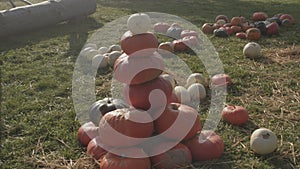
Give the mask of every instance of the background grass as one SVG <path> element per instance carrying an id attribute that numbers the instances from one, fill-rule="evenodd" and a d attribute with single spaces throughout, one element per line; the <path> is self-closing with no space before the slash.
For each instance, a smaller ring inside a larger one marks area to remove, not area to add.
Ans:
<path id="1" fill-rule="evenodd" d="M 228 104 L 237 104 L 245 106 L 250 112 L 250 121 L 242 127 L 235 127 L 222 121 L 218 126 L 217 133 L 221 135 L 226 145 L 224 154 L 219 160 L 193 164 L 197 168 L 300 168 L 300 127 L 299 123 L 300 117 L 299 104 L 300 56 L 299 42 L 300 20 L 300 2 L 296 0 L 285 0 L 281 1 L 273 0 L 225 0 L 221 1 L 207 0 L 168 0 L 162 1 L 120 0 L 97 0 L 97 12 L 83 21 L 64 23 L 38 30 L 4 38 L 0 36 L 1 94 L 0 139 L 1 143 L 0 154 L 0 168 L 84 168 L 92 168 L 97 165 L 85 155 L 85 148 L 80 145 L 76 137 L 77 131 L 80 125 L 76 118 L 71 96 L 73 68 L 77 57 L 83 45 L 91 34 L 108 22 L 128 14 L 139 12 L 162 12 L 176 15 L 184 18 L 200 27 L 206 22 L 212 22 L 215 16 L 219 14 L 225 14 L 229 17 L 242 15 L 248 18 L 256 11 L 264 11 L 271 15 L 278 13 L 291 13 L 295 18 L 296 24 L 289 28 L 280 28 L 280 35 L 271 37 L 264 37 L 258 41 L 262 47 L 264 56 L 258 60 L 248 60 L 242 54 L 242 48 L 247 42 L 233 37 L 222 39 L 208 36 L 219 53 L 226 72 L 232 76 L 233 85 L 229 87 Z M 278 147 L 277 151 L 266 156 L 260 156 L 253 153 L 249 148 L 249 140 L 252 131 L 259 127 L 266 127 L 274 131 L 278 138 Z M 109 80 L 112 75 L 110 70 L 99 72 L 96 89 L 98 98 L 108 95 L 110 85 Z M 188 52 L 180 55 L 188 64 L 194 72 L 205 72 L 204 68 L 192 58 L 193 54 Z M 0 1 L 0 9 L 8 9 L 10 5 L 5 1 Z M 205 113 L 202 113 L 201 121 L 205 121 Z M 36 0 L 32 2 L 40 2 Z"/>

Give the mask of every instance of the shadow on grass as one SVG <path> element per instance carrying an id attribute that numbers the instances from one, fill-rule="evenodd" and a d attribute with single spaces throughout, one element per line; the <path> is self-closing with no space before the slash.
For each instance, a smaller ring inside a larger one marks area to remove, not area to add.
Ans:
<path id="1" fill-rule="evenodd" d="M 67 54 L 71 54 L 77 55 L 81 49 L 84 44 L 85 44 L 89 34 L 89 31 L 95 30 L 103 26 L 103 24 L 97 22 L 94 18 L 90 17 L 82 18 L 79 19 L 48 26 L 48 27 L 41 28 L 28 32 L 24 32 L 13 35 L 6 37 L 1 37 L 0 42 L 0 52 L 7 51 L 13 49 L 20 48 L 29 45 L 36 44 L 41 41 L 48 40 L 54 38 L 68 36 L 69 48 Z"/>

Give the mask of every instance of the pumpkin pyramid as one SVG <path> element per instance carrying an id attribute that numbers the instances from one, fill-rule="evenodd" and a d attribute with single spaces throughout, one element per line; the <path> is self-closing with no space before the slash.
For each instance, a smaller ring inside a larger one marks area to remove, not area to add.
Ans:
<path id="1" fill-rule="evenodd" d="M 170 82 L 165 78 L 161 76 L 164 71 L 164 62 L 162 56 L 157 52 L 158 44 L 157 38 L 152 32 L 148 32 L 151 26 L 150 17 L 146 14 L 141 13 L 131 15 L 128 20 L 127 24 L 129 31 L 125 32 L 120 41 L 121 47 L 124 53 L 115 61 L 114 68 L 114 78 L 123 84 L 123 95 L 129 107 L 112 110 L 112 109 L 101 118 L 98 126 L 91 122 L 86 125 L 90 129 L 90 133 L 86 132 L 81 132 L 93 137 L 85 140 L 84 145 L 88 142 L 88 154 L 100 160 L 100 169 L 106 169 L 123 168 L 140 169 L 156 168 L 175 168 L 187 166 L 192 162 L 192 159 L 200 160 L 201 158 L 191 156 L 198 153 L 190 149 L 193 147 L 197 147 L 192 140 L 197 140 L 198 134 L 202 128 L 198 113 L 194 108 L 180 103 L 173 93 L 173 88 Z M 140 145 L 150 140 L 147 139 L 158 135 L 165 139 L 158 142 L 149 142 L 147 148 Z"/>

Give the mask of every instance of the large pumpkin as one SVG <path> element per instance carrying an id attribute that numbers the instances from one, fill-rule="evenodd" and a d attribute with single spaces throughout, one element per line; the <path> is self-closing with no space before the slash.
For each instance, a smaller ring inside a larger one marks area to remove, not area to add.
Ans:
<path id="1" fill-rule="evenodd" d="M 141 34 L 137 34 L 135 35 L 131 33 L 133 32 L 128 31 L 126 32 L 125 32 L 121 38 L 120 42 L 122 50 L 128 55 L 133 56 L 147 56 L 153 53 L 157 48 L 159 44 L 157 38 L 153 33 L 149 32 Z"/>
<path id="2" fill-rule="evenodd" d="M 224 150 L 224 143 L 220 136 L 215 133 L 214 131 L 202 130 L 201 132 L 202 134 L 201 135 L 199 134 L 195 137 L 185 143 L 185 145 L 190 149 L 194 161 L 204 161 L 211 160 L 219 158 L 222 154 Z"/>
<path id="3" fill-rule="evenodd" d="M 145 156 L 147 155 L 146 154 L 142 149 L 134 147 L 130 147 L 132 148 L 125 148 L 119 151 L 118 155 L 109 152 L 100 159 L 100 168 L 103 169 L 150 169 L 151 167 L 151 163 L 149 158 Z M 139 158 L 134 158 L 131 156 L 139 156 L 140 155 L 143 157 Z"/>
<path id="4" fill-rule="evenodd" d="M 129 85 L 125 84 L 123 87 L 123 95 L 125 98 L 126 102 L 136 108 L 140 109 L 147 110 L 151 107 L 152 108 L 156 108 L 165 107 L 168 101 L 172 94 L 172 90 L 173 90 L 171 85 L 170 82 L 162 77 L 159 77 L 151 81 L 138 85 Z M 151 113 L 153 112 L 148 112 Z"/>
<path id="5" fill-rule="evenodd" d="M 163 72 L 164 68 L 164 63 L 163 59 L 160 54 L 156 52 L 146 57 L 130 57 L 126 54 L 122 54 L 116 61 L 114 67 L 114 78 L 123 83 L 132 85 L 141 84 L 152 80 L 156 78 Z"/>
<path id="6" fill-rule="evenodd" d="M 152 117 L 145 111 L 139 110 L 132 108 L 125 108 L 121 109 L 117 109 L 108 113 L 104 115 L 100 121 L 99 126 L 99 131 L 100 141 L 106 146 L 119 147 L 123 147 L 135 145 L 145 141 L 145 139 L 151 136 L 154 130 Z"/>
<path id="7" fill-rule="evenodd" d="M 151 154 L 158 154 L 155 152 L 160 152 L 170 146 L 175 144 L 175 146 L 169 150 L 163 153 L 150 157 L 151 162 L 153 167 L 156 169 L 171 169 L 185 167 L 191 164 L 192 160 L 192 156 L 190 151 L 185 145 L 180 143 L 176 144 L 172 142 L 162 142 L 164 143 L 159 143 L 153 146 L 153 148 Z"/>
<path id="8" fill-rule="evenodd" d="M 182 140 L 187 140 L 193 137 L 197 134 L 197 132 L 201 130 L 202 126 L 201 127 L 200 116 L 199 118 L 198 113 L 196 110 L 189 106 L 178 103 L 170 103 L 165 110 L 154 122 L 156 131 L 166 137 L 172 139 L 181 141 Z M 175 120 L 180 120 L 176 125 L 175 124 Z M 190 125 L 190 128 L 186 127 Z M 180 116 L 180 119 L 176 119 L 179 118 Z"/>
<path id="9" fill-rule="evenodd" d="M 92 122 L 89 122 L 85 123 L 78 129 L 77 136 L 78 139 L 82 145 L 87 146 L 90 141 L 97 136 L 98 136 L 98 126 L 94 126 L 96 125 Z"/>
<path id="10" fill-rule="evenodd" d="M 103 147 L 101 141 L 100 143 L 100 139 L 98 135 L 97 137 L 93 138 L 89 143 L 87 147 L 87 154 L 96 159 L 97 160 L 99 160 L 102 156 L 106 154 L 107 152 Z"/>

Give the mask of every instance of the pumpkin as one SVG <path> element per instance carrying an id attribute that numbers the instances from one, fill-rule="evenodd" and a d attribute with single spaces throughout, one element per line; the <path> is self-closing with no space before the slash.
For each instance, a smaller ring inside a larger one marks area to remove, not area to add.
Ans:
<path id="1" fill-rule="evenodd" d="M 286 19 L 289 19 L 292 25 L 293 24 L 295 23 L 293 16 L 288 14 L 283 14 L 281 15 L 280 15 L 279 19 L 282 21 Z"/>
<path id="2" fill-rule="evenodd" d="M 217 37 L 228 37 L 228 35 L 225 29 L 215 29 L 213 32 L 213 34 Z"/>
<path id="3" fill-rule="evenodd" d="M 259 29 L 257 28 L 251 28 L 246 31 L 248 41 L 249 40 L 256 40 L 260 39 L 261 35 L 261 33 Z"/>
<path id="4" fill-rule="evenodd" d="M 128 18 L 127 23 L 128 30 L 132 32 L 134 34 L 141 34 L 146 33 L 149 29 L 150 31 L 151 25 L 151 20 L 149 16 L 147 14 L 143 13 L 135 13 L 137 14 L 133 14 Z"/>
<path id="5" fill-rule="evenodd" d="M 180 103 L 188 105 L 192 104 L 191 103 L 191 98 L 190 94 L 185 87 L 181 86 L 175 86 L 174 91 L 175 94 L 180 102 Z"/>
<path id="6" fill-rule="evenodd" d="M 122 35 L 120 42 L 121 47 L 124 52 L 125 53 L 130 56 L 147 56 L 153 54 L 153 52 L 155 52 L 158 46 L 158 40 L 156 36 L 152 33 L 151 32 L 147 32 L 142 34 L 135 35 L 131 32 L 129 30 Z"/>
<path id="7" fill-rule="evenodd" d="M 190 36 L 194 36 L 198 38 L 198 33 L 196 31 L 192 30 L 183 30 L 181 33 L 181 38 L 182 38 Z"/>
<path id="8" fill-rule="evenodd" d="M 154 145 L 151 154 L 158 154 L 155 152 L 160 152 L 168 147 L 172 146 L 170 145 L 175 145 L 174 147 L 167 151 L 163 153 L 153 156 L 150 158 L 152 165 L 155 169 L 171 169 L 185 167 L 191 164 L 192 160 L 192 156 L 190 151 L 184 144 L 178 143 L 176 146 L 176 143 L 170 142 L 163 142 Z"/>
<path id="9" fill-rule="evenodd" d="M 199 83 L 203 85 L 204 86 L 208 86 L 208 84 L 206 78 L 202 75 L 204 74 L 198 73 L 193 73 L 191 74 L 190 74 L 186 81 L 186 83 L 185 87 L 187 88 L 191 85 L 195 83 Z"/>
<path id="10" fill-rule="evenodd" d="M 239 17 L 233 17 L 231 20 L 231 25 L 234 26 L 241 26 L 243 23 L 242 19 Z"/>
<path id="11" fill-rule="evenodd" d="M 107 113 L 116 109 L 125 108 L 129 107 L 128 106 L 123 100 L 119 99 L 108 98 L 104 98 L 104 99 L 99 100 L 93 103 L 90 107 L 88 113 L 89 113 L 89 117 L 90 121 L 92 121 L 97 127 L 99 124 L 99 122 L 102 116 L 103 116 Z"/>
<path id="12" fill-rule="evenodd" d="M 253 28 L 254 28 L 254 24 L 247 22 L 245 23 L 243 23 L 241 27 L 242 27 L 242 31 L 246 32 L 248 29 Z"/>
<path id="13" fill-rule="evenodd" d="M 197 134 L 197 132 L 201 130 L 202 126 L 201 127 L 200 117 L 198 116 L 198 112 L 193 108 L 189 106 L 178 103 L 170 103 L 166 108 L 162 114 L 154 121 L 155 127 L 156 130 L 158 134 L 162 134 L 164 137 L 172 139 L 179 141 L 183 140 L 187 140 L 193 137 Z"/>
<path id="14" fill-rule="evenodd" d="M 201 29 L 203 33 L 208 34 L 212 34 L 215 28 L 213 23 L 207 23 L 203 24 L 203 25 Z"/>
<path id="15" fill-rule="evenodd" d="M 159 53 L 156 52 L 146 57 L 130 57 L 126 54 L 124 53 L 115 61 L 114 70 L 114 78 L 119 81 L 123 83 L 133 85 L 142 84 L 152 80 L 156 78 L 163 72 L 164 68 L 164 63 L 163 59 Z"/>
<path id="16" fill-rule="evenodd" d="M 273 22 L 269 24 L 266 26 L 266 34 L 270 36 L 273 35 L 280 33 L 279 32 L 279 25 L 275 22 Z"/>
<path id="17" fill-rule="evenodd" d="M 110 53 L 114 51 L 118 51 L 121 52 L 122 50 L 120 45 L 113 44 L 115 45 L 111 45 L 107 50 L 106 53 Z M 99 50 L 99 49 L 98 48 L 98 50 Z"/>
<path id="18" fill-rule="evenodd" d="M 215 22 L 216 22 L 221 19 L 227 21 L 225 22 L 229 22 L 229 20 L 227 16 L 225 15 L 218 15 L 217 17 L 216 15 Z"/>
<path id="19" fill-rule="evenodd" d="M 254 23 L 255 28 L 258 28 L 260 31 L 262 35 L 266 35 L 267 31 L 266 25 L 264 21 L 259 21 Z"/>
<path id="20" fill-rule="evenodd" d="M 87 146 L 90 141 L 97 136 L 98 136 L 98 131 L 99 127 L 97 126 L 92 122 L 87 122 L 85 123 L 79 128 L 77 133 L 77 137 L 79 141 L 82 145 Z"/>
<path id="21" fill-rule="evenodd" d="M 254 14 L 253 12 L 252 19 L 255 21 L 265 21 L 268 17 L 268 15 L 264 12 L 255 12 Z"/>
<path id="22" fill-rule="evenodd" d="M 103 54 L 102 55 L 108 52 L 108 48 L 106 47 L 100 47 L 98 50 L 99 54 Z"/>
<path id="23" fill-rule="evenodd" d="M 168 23 L 163 22 L 159 22 L 155 24 L 154 24 L 153 28 L 155 32 L 159 33 L 166 34 L 167 30 L 171 27 L 170 26 Z"/>
<path id="24" fill-rule="evenodd" d="M 92 157 L 96 159 L 97 160 L 99 160 L 102 156 L 106 154 L 107 152 L 103 147 L 100 141 L 100 139 L 98 135 L 97 137 L 93 138 L 89 143 L 87 146 L 87 154 Z"/>
<path id="25" fill-rule="evenodd" d="M 99 136 L 100 142 L 106 146 L 119 147 L 124 147 L 136 145 L 146 140 L 144 139 L 152 135 L 154 129 L 153 125 L 152 118 L 146 111 L 139 110 L 132 108 L 124 108 L 122 109 L 117 109 L 113 111 L 109 112 L 102 117 L 99 123 Z"/>
<path id="26" fill-rule="evenodd" d="M 95 55 L 92 59 L 92 66 L 96 68 L 100 67 L 101 68 L 105 68 L 108 64 L 108 63 L 105 57 L 101 54 L 99 54 Z"/>
<path id="27" fill-rule="evenodd" d="M 250 140 L 250 146 L 251 148 L 255 153 L 263 155 L 266 154 L 272 153 L 277 147 L 277 138 L 275 134 L 270 130 L 265 128 L 261 128 L 256 130 L 252 133 Z"/>
<path id="28" fill-rule="evenodd" d="M 234 34 L 242 31 L 242 27 L 240 26 L 231 26 L 231 30 L 232 29 Z"/>
<path id="29" fill-rule="evenodd" d="M 200 100 L 202 100 L 206 98 L 206 90 L 204 86 L 202 84 L 198 83 L 193 83 L 195 84 L 190 85 L 187 90 L 189 93 L 191 97 L 192 102 L 198 102 L 199 104 Z"/>
<path id="30" fill-rule="evenodd" d="M 129 85 L 125 84 L 123 87 L 123 96 L 125 97 L 125 101 L 129 104 L 136 108 L 146 110 L 150 109 L 150 107 L 153 108 L 165 107 L 172 93 L 172 86 L 170 82 L 162 77 L 157 78 L 142 84 L 138 85 Z M 149 112 L 150 114 L 153 112 Z"/>
<path id="31" fill-rule="evenodd" d="M 173 89 L 176 85 L 176 82 L 174 78 L 174 77 L 169 74 L 165 74 L 167 73 L 161 75 L 159 76 L 165 79 L 170 82 L 170 83 Z"/>
<path id="32" fill-rule="evenodd" d="M 168 36 L 175 39 L 180 39 L 181 37 L 181 33 L 183 30 L 181 27 L 177 26 L 172 26 L 167 30 L 166 35 Z"/>
<path id="33" fill-rule="evenodd" d="M 193 47 L 197 47 L 200 43 L 199 44 L 199 39 L 195 36 L 186 36 L 182 38 L 182 42 L 187 46 L 191 48 Z"/>
<path id="34" fill-rule="evenodd" d="M 260 56 L 261 52 L 261 48 L 259 44 L 254 42 L 250 42 L 246 44 L 243 49 L 243 53 L 245 57 L 250 58 L 252 59 L 257 58 Z"/>
<path id="35" fill-rule="evenodd" d="M 211 82 L 212 86 L 218 87 L 221 86 L 227 86 L 231 83 L 231 79 L 229 75 L 227 74 L 226 74 L 220 73 L 222 74 L 217 74 L 213 76 L 212 75 Z"/>
<path id="36" fill-rule="evenodd" d="M 164 42 L 160 44 L 158 48 L 158 52 L 161 54 L 169 54 L 169 52 L 174 52 L 174 47 L 172 43 L 170 42 Z"/>
<path id="37" fill-rule="evenodd" d="M 211 160 L 219 158 L 222 154 L 224 150 L 224 143 L 221 137 L 214 132 L 215 131 L 206 130 L 202 130 L 201 133 L 198 134 L 193 138 L 184 143 L 190 150 L 194 161 L 204 161 Z"/>
<path id="38" fill-rule="evenodd" d="M 240 125 L 244 124 L 248 121 L 249 117 L 248 112 L 244 107 L 240 106 L 226 106 L 222 111 L 222 118 L 228 122 L 234 125 Z"/>
<path id="39" fill-rule="evenodd" d="M 246 39 L 247 38 L 247 34 L 243 32 L 238 32 L 237 34 L 236 32 L 236 37 L 237 37 L 241 39 Z"/>
<path id="40" fill-rule="evenodd" d="M 131 147 L 129 148 L 119 149 L 119 151 L 118 155 L 111 153 L 110 152 L 104 155 L 100 160 L 100 168 L 103 169 L 150 169 L 151 167 L 151 163 L 149 158 L 145 156 L 147 155 L 146 154 L 142 149 L 135 147 Z M 138 158 L 138 156 L 141 156 L 141 158 Z"/>
<path id="41" fill-rule="evenodd" d="M 188 49 L 188 46 L 184 43 L 183 39 L 179 39 L 177 40 L 173 40 L 172 43 L 173 47 L 175 51 L 182 51 Z"/>
<path id="42" fill-rule="evenodd" d="M 122 52 L 118 51 L 112 51 L 112 52 L 107 54 L 107 61 L 110 66 L 113 66 L 115 62 L 122 54 Z"/>
<path id="43" fill-rule="evenodd" d="M 217 24 L 221 26 L 222 26 L 228 22 L 224 21 L 226 20 L 220 19 L 215 23 Z"/>

